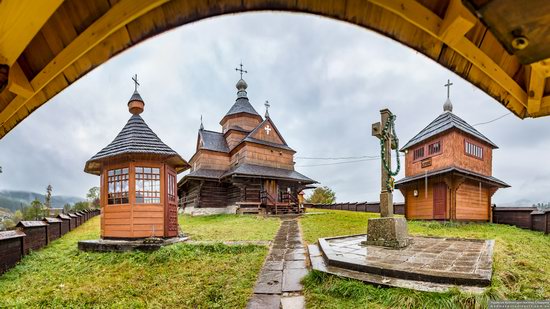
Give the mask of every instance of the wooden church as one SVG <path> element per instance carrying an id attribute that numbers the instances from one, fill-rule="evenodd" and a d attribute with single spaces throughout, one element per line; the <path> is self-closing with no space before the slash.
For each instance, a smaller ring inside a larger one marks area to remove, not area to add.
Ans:
<path id="1" fill-rule="evenodd" d="M 124 127 L 112 142 L 86 162 L 84 172 L 100 176 L 101 234 L 102 239 L 131 239 L 153 237 L 169 238 L 178 236 L 179 231 L 177 213 L 178 200 L 177 191 L 177 174 L 189 168 L 189 164 L 177 153 L 161 141 L 157 135 L 151 130 L 140 115 L 144 109 L 144 102 L 137 90 L 137 75 L 134 79 L 136 86 L 135 90 L 128 103 L 129 110 L 132 115 Z"/>
<path id="2" fill-rule="evenodd" d="M 447 100 L 444 105 L 444 112 L 440 115 L 402 147 L 401 151 L 405 153 L 405 178 L 396 181 L 395 185 L 402 193 L 405 198 L 405 215 L 407 219 L 450 220 L 479 221 L 491 221 L 491 198 L 498 188 L 510 187 L 506 183 L 492 176 L 492 150 L 499 148 L 494 143 L 466 122 L 452 112 L 452 104 L 447 93 Z M 448 82 L 447 87 L 452 84 Z"/>
<path id="3" fill-rule="evenodd" d="M 266 102 L 265 118 L 261 117 L 251 104 L 247 96 L 247 84 L 242 78 L 243 69 L 241 64 L 241 78 L 237 83 L 237 99 L 220 122 L 222 132 L 205 130 L 202 123 L 198 132 L 196 151 L 190 160 L 191 172 L 182 178 L 178 184 L 178 190 L 185 212 L 195 214 L 228 213 L 263 213 L 276 214 L 300 212 L 299 193 L 308 186 L 316 182 L 294 170 L 294 151 L 286 142 L 268 113 L 269 103 Z"/>

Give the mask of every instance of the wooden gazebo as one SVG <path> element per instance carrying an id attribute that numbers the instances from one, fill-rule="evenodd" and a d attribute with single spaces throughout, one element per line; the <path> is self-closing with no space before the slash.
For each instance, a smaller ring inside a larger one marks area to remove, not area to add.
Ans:
<path id="1" fill-rule="evenodd" d="M 101 237 L 105 239 L 128 239 L 152 237 L 161 237 L 165 238 L 178 236 L 177 207 L 178 200 L 176 175 L 190 167 L 186 161 L 177 153 L 160 140 L 139 115 L 144 110 L 144 102 L 136 89 L 128 103 L 129 110 L 132 114 L 127 124 L 112 142 L 89 160 L 85 166 L 85 172 L 101 176 L 100 194 L 101 216 Z"/>

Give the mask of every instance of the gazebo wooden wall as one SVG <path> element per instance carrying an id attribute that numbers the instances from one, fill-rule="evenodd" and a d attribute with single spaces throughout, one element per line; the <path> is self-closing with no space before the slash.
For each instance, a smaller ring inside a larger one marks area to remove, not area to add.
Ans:
<path id="1" fill-rule="evenodd" d="M 36 109 L 88 72 L 117 54 L 150 37 L 181 25 L 223 14 L 268 10 L 309 13 L 341 20 L 378 32 L 418 51 L 463 77 L 490 95 L 520 118 L 550 115 L 550 84 L 548 80 L 550 73 L 550 38 L 547 34 L 550 27 L 542 14 L 548 10 L 550 4 L 543 0 L 531 0 L 527 6 L 513 1 L 492 1 L 464 0 L 468 8 L 459 0 L 329 0 L 325 1 L 303 0 L 229 0 L 214 1 L 192 0 L 73 0 L 31 1 L 5 0 L 0 2 L 0 77 L 0 88 L 5 87 L 0 96 L 0 139 Z M 511 26 L 522 31 L 509 31 Z M 518 36 L 509 39 L 510 33 Z"/>

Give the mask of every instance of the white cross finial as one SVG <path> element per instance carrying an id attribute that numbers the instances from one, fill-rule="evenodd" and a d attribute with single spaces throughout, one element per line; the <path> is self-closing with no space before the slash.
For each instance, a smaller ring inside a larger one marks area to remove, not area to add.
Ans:
<path id="1" fill-rule="evenodd" d="M 264 130 L 265 130 L 267 135 L 269 135 L 269 134 L 272 129 L 271 129 L 269 124 L 265 126 Z"/>

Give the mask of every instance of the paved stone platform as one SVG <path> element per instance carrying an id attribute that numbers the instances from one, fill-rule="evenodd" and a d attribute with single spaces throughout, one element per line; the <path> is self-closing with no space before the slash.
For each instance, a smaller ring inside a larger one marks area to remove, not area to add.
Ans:
<path id="1" fill-rule="evenodd" d="M 140 251 L 154 251 L 160 249 L 161 247 L 171 245 L 177 243 L 188 241 L 188 236 L 182 236 L 166 239 L 156 239 L 150 242 L 146 239 L 134 240 L 108 240 L 104 239 L 78 241 L 78 248 L 83 251 L 92 252 L 123 252 L 139 250 Z"/>
<path id="2" fill-rule="evenodd" d="M 490 285 L 492 273 L 492 260 L 494 240 L 486 240 L 428 237 L 411 237 L 411 245 L 402 249 L 395 249 L 360 244 L 366 240 L 366 234 L 319 239 L 319 249 L 317 255 L 310 246 L 310 256 L 314 270 L 330 267 L 373 275 L 374 277 L 365 277 L 365 281 L 385 285 L 406 287 L 414 288 L 416 284 L 410 285 L 395 281 L 394 279 L 413 281 L 417 283 L 430 283 L 435 284 L 427 290 L 446 290 L 455 285 L 463 289 L 478 290 L 473 287 L 480 287 Z M 321 266 L 320 256 L 324 260 Z M 420 290 L 426 290 L 421 288 L 415 288 Z"/>
<path id="3" fill-rule="evenodd" d="M 282 222 L 273 242 L 270 252 L 265 261 L 254 289 L 254 293 L 246 308 L 259 308 L 263 309 L 272 308 L 290 308 L 295 309 L 304 308 L 305 304 L 305 299 L 301 294 L 303 287 L 300 281 L 308 272 L 306 263 L 307 253 L 302 241 L 296 216 L 287 216 L 281 217 Z"/>

